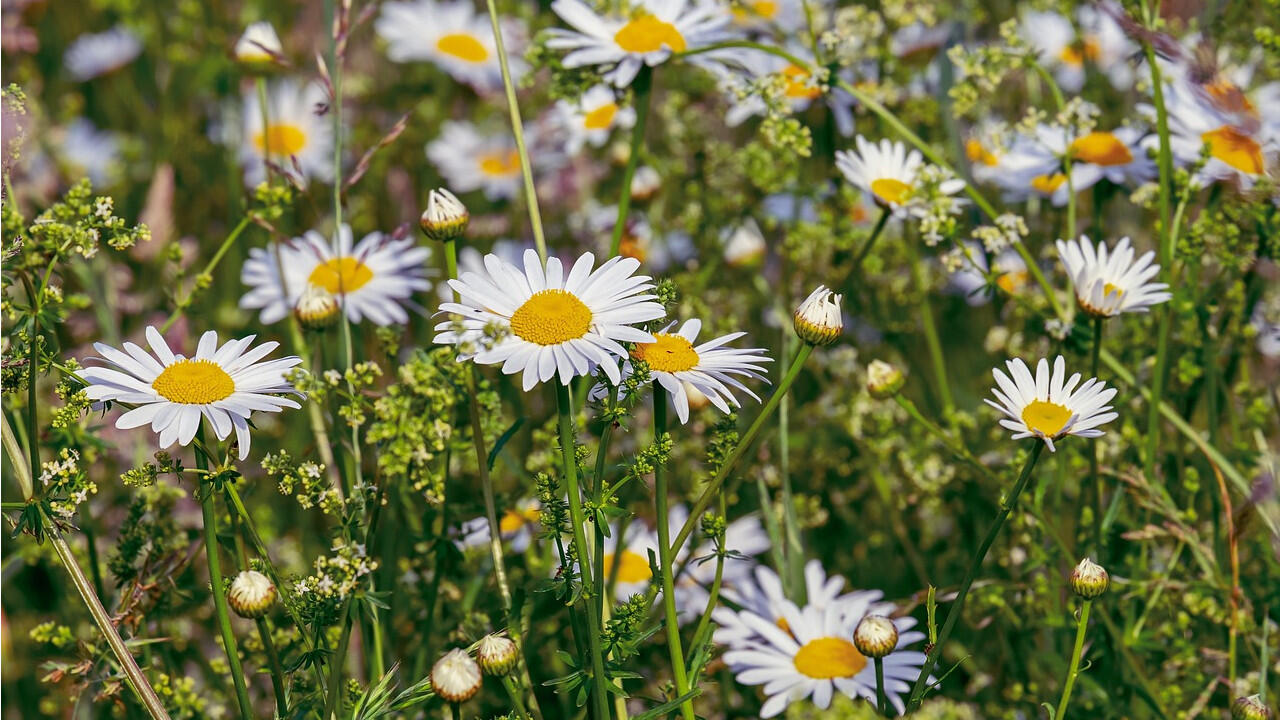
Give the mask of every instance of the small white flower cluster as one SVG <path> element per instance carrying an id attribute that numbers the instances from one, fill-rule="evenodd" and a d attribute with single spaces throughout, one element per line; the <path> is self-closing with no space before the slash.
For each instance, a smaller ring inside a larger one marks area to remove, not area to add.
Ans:
<path id="1" fill-rule="evenodd" d="M 966 201 L 946 191 L 945 186 L 954 184 L 955 176 L 947 169 L 930 164 L 921 167 L 916 178 L 916 184 L 912 191 L 912 197 L 920 202 L 917 211 L 920 217 L 919 228 L 922 237 L 928 246 L 935 246 L 946 238 L 954 236 L 957 230 L 956 217 Z"/>
<path id="2" fill-rule="evenodd" d="M 835 13 L 834 27 L 821 35 L 820 42 L 838 61 L 841 65 L 847 66 L 854 65 L 863 60 L 875 58 L 877 44 L 868 42 L 869 38 L 881 38 L 886 30 L 883 17 L 877 12 L 860 5 L 842 8 Z"/>
<path id="3" fill-rule="evenodd" d="M 1098 106 L 1079 97 L 1072 97 L 1055 117 L 1055 124 L 1069 130 L 1069 137 L 1077 137 L 1085 135 L 1094 130 L 1101 112 Z"/>
<path id="4" fill-rule="evenodd" d="M 1020 242 L 1029 234 L 1029 230 L 1023 217 L 1012 213 L 1005 213 L 995 218 L 995 225 L 982 225 L 975 228 L 972 233 L 973 238 L 981 243 L 988 253 L 994 255 Z"/>
<path id="5" fill-rule="evenodd" d="M 54 514 L 63 519 L 72 517 L 75 513 L 78 505 L 84 502 L 99 489 L 95 483 L 89 480 L 79 466 L 80 455 L 76 450 L 64 448 L 60 451 L 58 459 L 42 463 L 39 481 L 47 489 L 45 494 L 50 500 L 50 506 Z"/>
<path id="6" fill-rule="evenodd" d="M 297 582 L 294 587 L 296 594 L 306 602 L 341 602 L 357 590 L 362 579 L 377 570 L 378 562 L 367 557 L 365 544 L 347 545 L 339 541 L 332 549 L 335 554 L 331 556 L 321 556 L 315 560 L 315 573 Z"/>

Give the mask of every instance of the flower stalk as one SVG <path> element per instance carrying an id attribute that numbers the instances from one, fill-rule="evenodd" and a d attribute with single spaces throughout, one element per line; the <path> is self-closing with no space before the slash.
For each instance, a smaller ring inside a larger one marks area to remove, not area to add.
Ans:
<path id="1" fill-rule="evenodd" d="M 660 462 L 654 467 L 656 512 L 661 590 L 668 649 L 676 690 L 677 697 L 685 696 L 689 689 L 675 601 L 675 586 L 672 569 L 675 561 L 669 541 L 668 476 L 666 462 Z M 655 382 L 653 398 L 655 442 L 661 442 L 667 434 L 668 392 Z M 695 720 L 692 699 L 687 697 L 680 705 L 683 720 Z"/>
<path id="2" fill-rule="evenodd" d="M 1064 684 L 1061 698 L 1054 716 L 1054 720 L 1065 720 L 1067 709 L 1074 683 L 1079 673 L 1079 668 L 1086 631 L 1093 600 L 1087 598 L 1083 603 L 1077 618 L 1077 629 L 1069 669 Z"/>

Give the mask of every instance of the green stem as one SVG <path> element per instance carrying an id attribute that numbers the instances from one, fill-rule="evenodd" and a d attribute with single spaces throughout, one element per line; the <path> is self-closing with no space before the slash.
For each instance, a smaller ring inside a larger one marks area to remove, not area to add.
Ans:
<path id="1" fill-rule="evenodd" d="M 587 612 L 587 632 L 594 687 L 592 694 L 597 713 L 597 720 L 608 720 L 609 716 L 607 683 L 604 667 L 600 628 L 600 617 L 596 609 L 595 592 L 603 592 L 603 588 L 596 588 L 588 568 L 590 560 L 589 548 L 585 535 L 586 520 L 583 507 L 575 449 L 575 436 L 571 403 L 568 386 L 558 382 L 553 382 L 556 388 L 559 440 L 561 447 L 562 463 L 569 503 L 574 543 L 578 559 L 579 574 Z"/>
<path id="2" fill-rule="evenodd" d="M 337 648 L 331 657 L 330 677 L 328 683 L 328 691 L 323 720 L 327 720 L 338 717 L 341 713 L 343 692 L 342 673 L 347 658 L 353 622 L 351 615 L 354 596 L 348 596 L 342 607 L 341 616 L 343 624 Z"/>
<path id="3" fill-rule="evenodd" d="M 255 624 L 267 658 L 278 719 L 287 717 L 288 709 L 283 670 L 277 650 L 272 639 L 270 627 L 264 617 L 255 618 Z M 243 532 L 243 521 L 238 512 L 230 512 L 233 536 L 241 571 L 249 571 L 251 567 Z"/>
<path id="4" fill-rule="evenodd" d="M 955 409 L 953 399 L 946 372 L 946 363 L 931 307 L 922 262 L 919 251 L 912 242 L 907 242 L 911 255 L 912 275 L 917 291 L 922 293 L 919 308 L 924 333 L 934 375 L 942 405 L 943 415 L 949 424 Z"/>
<path id="5" fill-rule="evenodd" d="M 1099 471 L 1099 461 L 1100 443 L 1094 442 L 1086 445 L 1090 466 L 1090 474 L 1095 490 L 1094 545 L 1101 548 L 1102 542 L 1102 524 L 1105 516 L 1104 503 L 1104 487 Z M 1104 318 L 1100 316 L 1093 318 L 1093 334 L 1091 352 L 1091 365 L 1090 376 L 1096 378 L 1098 374 L 1100 355 L 1103 338 L 1103 326 Z M 1123 492 L 1118 490 L 1119 495 Z"/>
<path id="6" fill-rule="evenodd" d="M 670 533 L 668 507 L 668 475 L 665 462 L 658 462 L 654 468 L 656 513 L 660 579 L 669 657 L 671 662 L 677 697 L 685 695 L 689 688 L 675 602 L 675 586 L 672 568 L 675 561 L 668 541 Z M 653 398 L 654 406 L 654 431 L 655 441 L 660 443 L 667 434 L 668 394 L 661 386 L 655 384 Z M 681 715 L 686 720 L 695 720 L 692 699 L 686 699 L 681 705 Z"/>
<path id="7" fill-rule="evenodd" d="M 638 163 L 641 147 L 643 143 L 650 105 L 653 73 L 653 69 L 645 64 L 637 75 L 632 87 L 635 94 L 635 105 L 636 119 L 631 132 L 628 158 L 625 168 L 619 197 L 617 217 L 611 236 L 609 257 L 615 257 L 618 253 L 621 239 L 626 225 L 631 203 L 631 185 Z"/>
<path id="8" fill-rule="evenodd" d="M 204 530 L 206 551 L 216 615 L 231 673 L 241 719 L 246 720 L 252 719 L 252 708 L 248 696 L 245 678 L 238 653 L 238 647 L 228 612 L 224 582 L 219 556 L 218 533 L 218 520 L 216 508 L 216 495 L 210 486 L 204 486 L 199 489 Z M 209 459 L 201 448 L 197 447 L 196 453 L 197 468 L 208 471 Z M 202 428 L 199 433 L 202 446 L 204 442 Z"/>
<path id="9" fill-rule="evenodd" d="M 878 713 L 883 716 L 888 715 L 887 699 L 885 695 L 884 684 L 883 658 L 877 656 L 874 660 L 874 665 L 876 685 L 876 695 L 877 699 L 876 706 Z"/>
<path id="10" fill-rule="evenodd" d="M 789 390 L 813 350 L 813 346 L 806 343 L 802 345 L 792 360 L 785 376 L 771 395 L 760 412 L 712 479 L 708 483 L 691 509 L 687 520 L 671 545 L 672 551 L 678 554 L 714 497 L 761 430 L 764 424 L 777 407 L 781 399 Z"/>
<path id="11" fill-rule="evenodd" d="M 536 250 L 545 265 L 547 250 L 529 155 L 525 141 L 523 126 L 515 89 L 510 73 L 507 53 L 502 36 L 495 0 L 487 0 L 487 8 L 490 19 L 502 76 L 515 143 L 520 161 L 527 207 L 530 217 Z"/>
<path id="12" fill-rule="evenodd" d="M 25 409 L 30 475 L 31 479 L 40 478 L 40 457 L 38 427 L 38 371 L 40 336 L 40 327 L 39 318 L 42 293 L 35 292 L 29 278 L 23 273 L 23 281 L 31 306 L 31 324 L 29 330 L 29 339 L 27 375 L 28 384 L 27 391 L 27 405 Z M 14 455 L 15 459 L 21 456 Z"/>
<path id="13" fill-rule="evenodd" d="M 717 552 L 715 573 L 713 581 L 709 590 L 707 603 L 693 634 L 687 665 L 693 668 L 690 674 L 696 681 L 705 665 L 705 657 L 702 663 L 695 664 L 695 659 L 698 655 L 712 629 L 711 624 L 711 616 L 718 603 L 719 595 L 723 580 L 723 575 L 726 554 L 723 550 L 724 537 L 720 537 L 721 546 Z M 724 494 L 720 492 L 718 496 L 719 502 L 720 514 L 723 518 L 726 514 Z"/>
<path id="14" fill-rule="evenodd" d="M 1043 441 L 1035 440 L 1034 445 L 1011 492 L 1001 504 L 999 513 L 972 559 L 935 643 L 928 653 L 917 680 L 912 688 L 908 704 L 908 713 L 918 708 L 927 689 L 929 675 L 936 664 L 943 648 L 962 612 L 965 599 L 991 547 L 1020 496 L 1029 483 L 1034 468 L 1045 446 Z"/>
<path id="15" fill-rule="evenodd" d="M 530 716 L 523 703 L 520 690 L 516 686 L 510 674 L 502 676 L 502 683 L 510 700 L 516 709 L 518 717 L 522 720 L 530 720 Z"/>
<path id="16" fill-rule="evenodd" d="M 451 279 L 458 279 L 457 250 L 456 241 L 451 240 L 444 243 L 447 278 Z M 455 291 L 454 296 L 458 297 Z"/>
<path id="17" fill-rule="evenodd" d="M 158 330 L 163 334 L 168 331 L 177 320 L 183 315 L 194 299 L 200 288 L 199 277 L 211 275 L 225 255 L 251 222 L 251 217 L 246 215 L 225 238 L 213 256 L 197 277 L 197 282 L 188 295 L 182 300 L 178 304 Z"/>
<path id="18" fill-rule="evenodd" d="M 891 214 L 890 210 L 886 207 L 882 212 L 868 239 L 853 261 L 850 272 L 850 276 L 860 268 L 862 263 L 873 247 L 880 236 Z"/>
<path id="19" fill-rule="evenodd" d="M 1089 616 L 1093 600 L 1086 599 L 1083 604 L 1077 620 L 1077 628 L 1070 666 L 1064 684 L 1061 698 L 1054 716 L 1054 720 L 1065 720 L 1065 715 L 1074 683 L 1079 672 L 1079 668 Z"/>
<path id="20" fill-rule="evenodd" d="M 779 443 L 783 532 L 783 556 L 785 567 L 779 569 L 784 575 L 788 597 L 801 606 L 806 602 L 806 590 L 804 580 L 804 549 L 801 542 L 798 518 L 796 514 L 790 469 L 789 434 L 789 399 L 784 396 L 779 405 L 778 439 Z M 782 357 L 790 355 L 791 340 L 795 337 L 789 330 L 784 330 L 782 345 Z"/>

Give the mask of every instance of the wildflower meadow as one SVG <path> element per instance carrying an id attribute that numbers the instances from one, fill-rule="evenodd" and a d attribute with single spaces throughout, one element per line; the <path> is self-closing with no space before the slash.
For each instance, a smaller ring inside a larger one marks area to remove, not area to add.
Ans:
<path id="1" fill-rule="evenodd" d="M 1280 0 L 957 0 L 3 0 L 3 201 L 0 719 L 144 719 L 868 720 L 1273 719 L 1280 681 Z"/>

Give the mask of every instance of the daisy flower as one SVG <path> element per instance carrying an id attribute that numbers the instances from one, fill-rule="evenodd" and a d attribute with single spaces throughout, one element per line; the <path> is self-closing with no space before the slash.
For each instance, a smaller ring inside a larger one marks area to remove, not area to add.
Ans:
<path id="1" fill-rule="evenodd" d="M 95 187 L 102 187 L 108 184 L 119 171 L 120 153 L 120 143 L 115 133 L 98 129 L 91 121 L 85 118 L 76 118 L 66 128 L 61 145 L 61 155 L 66 162 L 85 173 Z"/>
<path id="2" fill-rule="evenodd" d="M 243 130 L 240 156 L 246 186 L 255 187 L 266 178 L 264 156 L 280 169 L 292 175 L 296 172 L 295 161 L 302 174 L 299 180 L 303 182 L 312 177 L 328 182 L 333 177 L 333 130 L 331 121 L 316 114 L 316 108 L 328 102 L 326 92 L 320 84 L 313 82 L 300 84 L 289 78 L 272 84 L 268 91 L 265 132 L 263 125 L 263 113 L 256 92 L 247 89 L 243 97 Z"/>
<path id="3" fill-rule="evenodd" d="M 456 121 L 448 121 L 443 125 L 440 137 L 428 144 L 426 151 L 428 159 L 436 166 L 450 188 L 457 192 L 483 191 L 486 197 L 491 200 L 515 198 L 521 191 L 523 182 L 519 155 L 512 137 L 506 133 L 487 136 L 481 135 L 472 124 Z"/>
<path id="4" fill-rule="evenodd" d="M 1138 127 L 1123 126 L 1111 131 L 1096 130 L 1072 139 L 1066 150 L 1072 161 L 1072 185 L 1077 193 L 1104 179 L 1116 184 L 1139 185 L 1157 176 L 1156 162 L 1149 157 L 1141 142 L 1147 133 Z"/>
<path id="5" fill-rule="evenodd" d="M 965 249 L 959 251 L 960 267 L 949 275 L 947 291 L 963 296 L 967 304 L 974 306 L 985 305 L 990 299 L 990 294 L 986 292 L 988 271 L 993 267 L 996 285 L 1011 295 L 1015 294 L 1028 284 L 1030 277 L 1025 262 L 1016 250 L 1010 247 L 1001 251 L 996 257 L 993 265 L 989 263 L 986 253 L 980 243 L 970 241 L 965 243 Z"/>
<path id="6" fill-rule="evenodd" d="M 780 611 L 787 599 L 781 579 L 773 569 L 763 565 L 756 565 L 750 575 L 725 584 L 721 591 L 723 597 L 744 611 L 748 611 L 773 623 L 784 630 L 788 630 L 787 622 Z M 831 605 L 855 600 L 870 605 L 884 596 L 880 591 L 867 590 L 843 593 L 845 578 L 838 576 L 828 576 L 819 560 L 811 559 L 805 564 L 804 573 L 807 606 L 821 610 Z M 741 613 L 721 604 L 712 613 L 717 626 L 712 639 L 719 644 L 737 646 L 749 641 L 761 642 L 765 639 L 740 618 Z"/>
<path id="7" fill-rule="evenodd" d="M 1122 90 L 1131 86 L 1134 75 L 1128 59 L 1139 50 L 1110 14 L 1095 6 L 1081 6 L 1077 12 L 1077 21 L 1081 30 L 1078 35 L 1070 19 L 1053 11 L 1032 11 L 1024 14 L 1022 22 L 1022 35 L 1039 54 L 1041 62 L 1052 72 L 1061 89 L 1069 93 L 1077 93 L 1084 85 L 1086 63 L 1090 63 L 1106 74 L 1115 88 Z"/>
<path id="8" fill-rule="evenodd" d="M 771 54 L 755 53 L 743 57 L 743 65 L 747 77 L 756 80 L 777 75 L 781 81 L 781 100 L 787 104 L 793 113 L 803 112 L 811 106 L 814 100 L 821 98 L 832 111 L 839 131 L 844 135 L 850 134 L 853 125 L 853 97 L 837 86 L 834 77 L 824 87 L 814 80 L 807 68 Z M 766 101 L 756 89 L 746 85 L 742 76 L 735 74 L 724 76 L 721 84 L 731 105 L 725 114 L 725 123 L 730 126 L 737 126 L 752 116 L 765 115 L 768 109 Z M 797 42 L 787 44 L 787 51 L 809 65 L 818 65 L 811 50 Z"/>
<path id="9" fill-rule="evenodd" d="M 102 343 L 93 345 L 109 367 L 90 366 L 80 370 L 80 377 L 88 383 L 86 394 L 94 401 L 112 401 L 137 406 L 117 417 L 116 428 L 130 429 L 150 424 L 161 448 L 168 448 L 176 442 L 185 447 L 195 437 L 203 416 L 221 442 L 235 429 L 240 461 L 248 456 L 250 441 L 248 420 L 253 411 L 279 412 L 284 408 L 300 408 L 296 401 L 279 395 L 289 393 L 301 396 L 285 378 L 287 372 L 302 361 L 296 356 L 259 362 L 279 345 L 270 341 L 248 350 L 256 336 L 229 341 L 219 347 L 217 333 L 211 330 L 201 335 L 194 358 L 173 353 L 155 327 L 147 327 L 146 336 L 153 355 L 134 343 L 125 342 L 122 351 Z"/>
<path id="10" fill-rule="evenodd" d="M 142 51 L 141 41 L 134 33 L 120 25 L 102 33 L 81 35 L 75 39 L 64 53 L 63 63 L 75 81 L 85 81 L 111 72 L 133 61 Z"/>
<path id="11" fill-rule="evenodd" d="M 496 91 L 502 88 L 502 75 L 491 24 L 487 16 L 477 14 L 472 0 L 408 0 L 384 3 L 374 25 L 376 33 L 388 44 L 388 56 L 395 62 L 427 61 L 434 63 L 456 80 L 482 92 Z M 509 56 L 509 67 L 513 80 L 518 80 L 528 68 L 523 59 L 525 35 L 522 27 L 509 19 L 502 17 L 504 44 Z"/>
<path id="12" fill-rule="evenodd" d="M 1183 165 L 1198 164 L 1202 148 L 1208 147 L 1208 160 L 1194 179 L 1202 186 L 1218 181 L 1234 181 L 1247 190 L 1266 173 L 1271 160 L 1280 149 L 1280 137 L 1267 131 L 1268 127 L 1246 113 L 1232 113 L 1204 99 L 1186 81 L 1167 84 L 1164 97 L 1170 124 L 1170 148 L 1176 160 Z M 1158 138 L 1150 137 L 1145 142 L 1146 147 L 1158 148 Z M 1155 111 L 1147 105 L 1139 108 L 1151 118 Z M 1280 111 L 1279 103 L 1273 103 L 1269 111 Z"/>
<path id="13" fill-rule="evenodd" d="M 243 309 L 259 309 L 261 323 L 275 323 L 291 313 L 304 293 L 313 286 L 339 298 L 350 321 L 357 323 L 366 318 L 378 325 L 404 324 L 409 317 L 402 305 L 408 302 L 414 292 L 430 290 L 430 284 L 425 278 L 425 266 L 430 254 L 430 249 L 418 245 L 410 238 L 395 240 L 379 232 L 370 233 L 354 246 L 351 227 L 344 223 L 339 231 L 336 251 L 319 232 L 312 230 L 288 243 L 276 243 L 267 248 L 252 248 L 241 272 L 241 281 L 251 288 L 238 303 Z"/>
<path id="14" fill-rule="evenodd" d="M 600 147 L 607 141 L 613 128 L 629 129 L 634 125 L 636 118 L 635 110 L 630 107 L 620 107 L 613 89 L 606 85 L 600 84 L 588 89 L 577 101 L 559 100 L 556 105 L 556 111 L 561 124 L 568 134 L 565 145 L 568 153 L 575 156 L 587 143 L 594 147 Z"/>
<path id="15" fill-rule="evenodd" d="M 750 30 L 779 30 L 783 36 L 789 37 L 806 26 L 806 14 L 804 6 L 807 1 L 815 15 L 827 3 L 814 0 L 743 0 L 732 4 L 731 9 L 732 27 Z"/>
<path id="16" fill-rule="evenodd" d="M 1124 236 L 1110 253 L 1105 242 L 1098 241 L 1096 248 L 1088 237 L 1082 235 L 1079 240 L 1066 241 L 1058 240 L 1056 244 L 1063 262 L 1072 281 L 1080 308 L 1091 317 L 1110 317 L 1127 312 L 1147 312 L 1151 306 L 1168 301 L 1171 297 L 1167 284 L 1148 282 L 1159 274 L 1160 265 L 1153 263 L 1155 252 L 1150 250 L 1135 261 L 1135 250 L 1131 247 L 1129 238 Z"/>
<path id="17" fill-rule="evenodd" d="M 555 0 L 550 8 L 574 30 L 554 29 L 549 31 L 548 48 L 570 50 L 561 62 L 567 68 L 598 65 L 611 67 L 604 75 L 605 80 L 620 88 L 630 85 L 643 65 L 656 66 L 668 60 L 673 53 L 681 53 L 709 45 L 732 37 L 725 31 L 732 17 L 725 5 L 707 0 L 634 0 L 626 13 L 600 14 L 581 0 Z M 743 55 L 742 51 L 726 50 L 689 55 L 685 61 L 720 73 L 724 72 L 725 63 L 739 60 Z"/>
<path id="18" fill-rule="evenodd" d="M 1078 372 L 1067 378 L 1065 372 L 1065 362 L 1062 356 L 1057 356 L 1051 373 L 1047 358 L 1039 360 L 1034 378 L 1022 359 L 1007 360 L 1008 376 L 998 368 L 993 369 L 993 375 L 998 386 L 991 391 L 999 402 L 983 400 L 1006 416 L 999 421 L 1002 426 L 1014 432 L 1013 439 L 1034 437 L 1044 440 L 1051 452 L 1055 450 L 1054 440 L 1070 435 L 1085 437 L 1098 437 L 1104 434 L 1098 427 L 1119 417 L 1108 404 L 1117 392 L 1114 388 L 1107 388 L 1105 382 L 1092 378 L 1080 385 L 1081 376 Z"/>
<path id="19" fill-rule="evenodd" d="M 628 356 L 622 344 L 656 342 L 653 335 L 632 325 L 662 318 L 664 309 L 649 292 L 654 287 L 648 276 L 635 276 L 639 261 L 615 256 L 593 271 L 594 255 L 586 252 L 576 260 L 567 275 L 559 258 L 548 258 L 544 269 L 536 252 L 527 249 L 523 257 L 523 270 L 491 253 L 484 258 L 485 272 L 466 272 L 448 284 L 459 294 L 460 302 L 441 303 L 440 311 L 458 316 L 438 324 L 434 343 L 458 345 L 460 361 L 469 359 L 484 365 L 501 364 L 504 374 L 522 373 L 525 392 L 557 375 L 566 386 L 573 377 L 589 374 L 595 366 L 601 366 L 615 386 L 621 379 L 616 359 Z M 506 334 L 490 344 L 485 341 L 488 327 L 498 327 Z"/>
<path id="20" fill-rule="evenodd" d="M 847 181 L 873 197 L 880 206 L 891 210 L 896 218 L 921 215 L 924 210 L 920 199 L 913 197 L 919 174 L 924 165 L 920 151 L 914 150 L 908 153 L 904 144 L 883 139 L 877 146 L 860 135 L 855 138 L 856 152 L 845 150 L 836 153 L 837 166 Z M 943 181 L 937 189 L 944 195 L 954 195 L 966 186 L 963 180 L 952 178 Z"/>
<path id="21" fill-rule="evenodd" d="M 721 234 L 725 262 L 732 267 L 741 267 L 753 265 L 763 257 L 767 248 L 767 243 L 755 219 L 749 218 L 743 222 L 731 228 L 726 228 Z"/>
<path id="22" fill-rule="evenodd" d="M 522 553 L 530 546 L 540 527 L 540 503 L 535 499 L 525 499 L 508 509 L 498 518 L 499 531 L 502 541 L 509 543 L 513 552 Z M 458 544 L 463 549 L 485 546 L 490 542 L 490 535 L 487 517 L 481 516 L 465 522 L 461 526 L 462 537 Z"/>
<path id="23" fill-rule="evenodd" d="M 888 614 L 882 611 L 872 613 L 873 604 L 869 597 L 860 597 L 820 608 L 809 606 L 801 609 L 791 602 L 783 602 L 780 609 L 787 630 L 749 611 L 740 613 L 743 622 L 759 633 L 761 640 L 730 649 L 723 657 L 734 673 L 737 681 L 744 685 L 763 685 L 767 699 L 760 711 L 761 719 L 780 715 L 791 703 L 808 698 L 820 709 L 828 709 L 835 692 L 876 703 L 876 684 L 874 664 L 857 650 L 851 639 L 858 624 L 866 614 Z M 907 632 L 916 623 L 912 617 L 892 620 L 899 633 L 896 649 L 883 658 L 884 690 L 888 700 L 901 714 L 905 708 L 902 696 L 910 691 L 911 685 L 919 676 L 925 657 L 923 653 L 904 649 L 925 638 L 922 632 Z"/>

